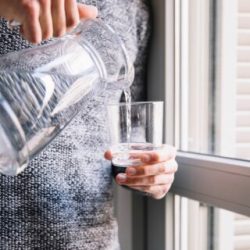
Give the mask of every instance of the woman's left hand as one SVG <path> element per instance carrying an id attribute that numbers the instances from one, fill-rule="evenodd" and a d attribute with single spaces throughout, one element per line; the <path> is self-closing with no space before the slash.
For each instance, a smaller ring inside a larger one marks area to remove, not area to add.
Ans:
<path id="1" fill-rule="evenodd" d="M 173 147 L 168 145 L 164 145 L 164 149 L 157 151 L 144 151 L 136 155 L 141 161 L 142 165 L 134 167 L 133 166 L 127 167 L 126 172 L 118 174 L 115 179 L 116 179 L 117 184 L 127 186 L 135 190 L 143 192 L 152 197 L 156 199 L 161 199 L 166 195 L 170 188 L 174 180 L 174 175 L 178 168 L 178 164 L 175 160 L 176 154 L 176 149 Z M 108 150 L 105 154 L 105 159 L 112 160 L 112 152 Z"/>

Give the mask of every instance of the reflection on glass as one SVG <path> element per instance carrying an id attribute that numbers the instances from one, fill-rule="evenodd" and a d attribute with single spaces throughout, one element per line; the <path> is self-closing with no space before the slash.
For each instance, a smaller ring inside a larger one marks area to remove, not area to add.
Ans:
<path id="1" fill-rule="evenodd" d="M 213 154 L 223 156 L 250 160 L 250 1 L 246 0 L 217 0 L 219 1 L 207 0 L 202 1 L 194 0 L 189 1 L 182 1 L 181 22 L 181 44 L 180 48 L 181 58 L 180 82 L 181 90 L 181 124 L 180 129 L 181 135 L 180 148 L 185 151 Z"/>
<path id="2" fill-rule="evenodd" d="M 177 196 L 175 198 L 175 207 L 177 208 L 176 217 L 176 227 L 180 229 L 175 231 L 177 232 L 176 238 L 177 242 L 175 242 L 178 250 L 250 250 L 250 217 L 214 207 L 189 199 Z"/>

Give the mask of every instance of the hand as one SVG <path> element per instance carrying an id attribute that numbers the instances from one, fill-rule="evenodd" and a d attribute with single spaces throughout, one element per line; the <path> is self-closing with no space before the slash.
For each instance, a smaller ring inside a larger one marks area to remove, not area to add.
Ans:
<path id="1" fill-rule="evenodd" d="M 87 18 L 95 18 L 97 15 L 97 9 L 93 6 L 89 6 L 82 4 L 77 3 L 76 0 L 0 0 L 0 16 L 5 18 L 8 20 L 15 20 L 21 23 L 21 28 L 20 30 L 23 36 L 32 43 L 39 43 L 43 40 L 48 39 L 52 37 L 57 37 L 61 36 L 72 29 L 78 24 L 80 19 Z"/>
<path id="2" fill-rule="evenodd" d="M 124 185 L 136 190 L 146 193 L 156 199 L 161 199 L 166 195 L 170 188 L 174 180 L 174 175 L 177 170 L 178 166 L 177 162 L 175 160 L 176 152 L 175 148 L 171 146 L 165 145 L 163 150 L 155 151 L 146 151 L 136 154 L 136 158 L 140 158 L 142 165 L 135 167 L 131 166 L 127 168 L 124 174 L 121 173 L 116 176 L 116 182 L 120 185 Z M 105 154 L 105 159 L 112 160 L 112 152 L 108 150 Z M 132 156 L 135 157 L 135 155 Z"/>

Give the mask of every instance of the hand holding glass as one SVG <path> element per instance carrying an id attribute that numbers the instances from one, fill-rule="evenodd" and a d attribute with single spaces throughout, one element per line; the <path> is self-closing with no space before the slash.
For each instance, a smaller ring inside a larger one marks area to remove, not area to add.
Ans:
<path id="1" fill-rule="evenodd" d="M 128 103 L 112 104 L 108 105 L 108 115 L 110 135 L 112 158 L 112 172 L 115 177 L 119 173 L 125 173 L 127 166 L 137 166 L 142 165 L 142 163 L 139 156 L 145 152 L 163 150 L 163 102 L 138 102 L 136 103 Z"/>

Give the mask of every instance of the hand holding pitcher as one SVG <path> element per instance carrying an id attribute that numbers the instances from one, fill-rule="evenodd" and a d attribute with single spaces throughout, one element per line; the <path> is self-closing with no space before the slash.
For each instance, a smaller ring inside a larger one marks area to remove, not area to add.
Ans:
<path id="1" fill-rule="evenodd" d="M 119 37 L 113 29 L 100 20 L 83 20 L 72 33 L 45 45 L 23 50 L 5 55 L 0 58 L 0 144 L 9 146 L 8 150 L 0 147 L 0 172 L 11 175 L 19 174 L 27 166 L 28 162 L 48 144 L 72 119 L 89 99 L 102 93 L 108 85 L 112 88 L 121 88 L 132 83 L 134 73 L 133 66 L 129 59 L 125 48 Z"/>
<path id="2" fill-rule="evenodd" d="M 5 18 L 10 21 L 15 20 L 21 24 L 21 32 L 24 37 L 32 43 L 39 43 L 44 40 L 54 37 L 62 36 L 73 28 L 76 27 L 80 20 L 80 19 L 93 18 L 97 17 L 97 11 L 96 7 L 77 3 L 77 0 L 0 0 L 0 16 Z"/>

